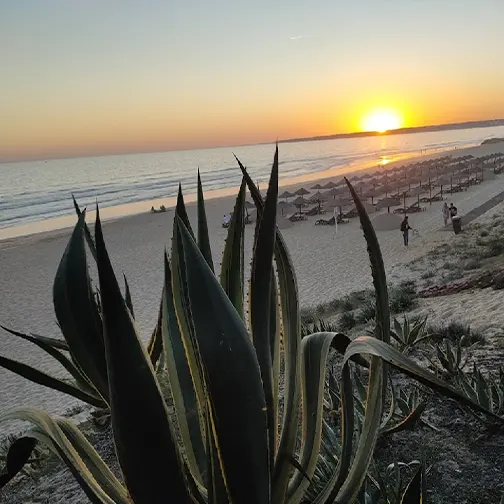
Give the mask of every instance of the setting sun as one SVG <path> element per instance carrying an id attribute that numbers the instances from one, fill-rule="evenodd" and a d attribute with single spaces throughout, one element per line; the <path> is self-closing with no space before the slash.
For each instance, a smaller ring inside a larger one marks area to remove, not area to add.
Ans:
<path id="1" fill-rule="evenodd" d="M 401 127 L 403 122 L 401 115 L 395 111 L 385 110 L 376 110 L 362 117 L 361 126 L 362 131 L 375 131 L 381 133 L 391 130 L 397 129 Z"/>

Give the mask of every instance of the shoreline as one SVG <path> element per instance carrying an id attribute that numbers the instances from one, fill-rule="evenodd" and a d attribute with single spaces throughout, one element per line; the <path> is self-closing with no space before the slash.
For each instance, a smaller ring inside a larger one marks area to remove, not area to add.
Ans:
<path id="1" fill-rule="evenodd" d="M 407 162 L 413 162 L 435 158 L 450 152 L 464 153 L 464 151 L 479 147 L 478 143 L 460 149 L 451 147 L 427 150 L 423 153 L 418 151 L 400 153 L 392 156 L 383 155 L 379 163 L 375 160 L 342 167 L 336 167 L 314 173 L 280 179 L 279 186 L 284 189 L 295 189 L 308 182 L 321 182 L 337 177 L 375 170 L 379 167 L 390 169 Z M 75 211 L 67 215 L 4 228 L 0 228 L 0 249 L 25 243 L 32 243 L 41 240 L 59 236 L 73 227 L 75 223 Z M 173 209 L 176 204 L 177 196 L 172 196 L 166 198 L 142 201 L 120 205 L 100 208 L 102 221 L 109 223 L 137 217 L 148 212 L 151 206 L 158 207 L 163 204 L 167 210 Z M 205 191 L 205 202 L 212 200 L 221 199 L 235 198 L 239 188 L 234 186 L 212 191 Z M 184 194 L 184 200 L 188 207 L 195 204 L 197 197 L 196 193 Z M 95 210 L 88 210 L 87 216 L 94 219 Z M 71 200 L 69 195 L 69 207 Z"/>
<path id="2" fill-rule="evenodd" d="M 294 264 L 301 308 L 311 307 L 345 296 L 352 292 L 372 288 L 372 281 L 365 241 L 357 218 L 336 227 L 314 225 L 317 218 L 313 217 L 281 230 Z M 69 229 L 60 229 L 34 235 L 14 238 L 0 242 L 0 291 L 6 302 L 0 304 L 0 323 L 16 330 L 56 337 L 60 336 L 54 317 L 52 290 L 55 274 L 69 239 Z M 163 251 L 170 248 L 174 211 L 170 210 L 161 214 L 150 214 L 145 207 L 142 213 L 105 222 L 103 228 L 108 251 L 118 279 L 125 273 L 128 280 L 135 310 L 135 319 L 141 340 L 147 341 L 156 322 L 163 281 Z M 442 230 L 441 202 L 423 205 L 426 211 L 410 215 L 411 226 L 419 232 L 410 237 L 410 246 L 405 249 L 398 227 L 388 231 L 377 231 L 389 284 L 398 284 L 409 276 L 406 265 L 423 256 L 439 244 L 455 241 L 453 233 L 447 228 Z M 44 409 L 52 414 L 62 413 L 75 404 L 76 400 L 27 381 L 0 368 L 2 387 L 0 410 L 21 404 Z M 0 342 L 3 356 L 34 366 L 56 376 L 61 376 L 63 371 L 52 359 L 28 343 L 0 331 Z M 492 177 L 489 172 L 482 183 L 448 197 L 448 203 L 453 201 L 463 216 L 504 191 L 504 176 Z M 218 268 L 227 233 L 221 224 L 223 215 L 232 211 L 236 198 L 232 196 L 206 200 L 207 219 L 214 262 Z M 468 149 L 457 149 L 457 154 L 473 153 L 478 156 L 504 150 L 504 143 Z M 246 226 L 244 264 L 250 264 L 253 243 L 254 226 Z M 186 205 L 190 222 L 197 223 L 196 204 Z M 91 278 L 97 280 L 93 261 L 89 260 Z M 399 159 L 386 165 L 403 164 L 408 161 Z M 446 155 L 440 151 L 420 158 Z M 349 172 L 357 172 L 356 167 L 349 167 Z M 71 216 L 71 224 L 75 224 L 75 216 Z M 251 271 L 246 267 L 247 280 Z M 377 170 L 375 164 L 368 169 Z"/>

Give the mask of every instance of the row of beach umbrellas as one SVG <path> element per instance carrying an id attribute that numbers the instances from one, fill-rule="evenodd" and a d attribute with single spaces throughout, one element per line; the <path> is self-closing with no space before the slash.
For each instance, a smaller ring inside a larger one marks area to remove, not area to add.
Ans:
<path id="1" fill-rule="evenodd" d="M 470 155 L 456 157 L 448 156 L 399 166 L 389 170 L 378 170 L 372 173 L 368 172 L 361 175 L 354 175 L 349 179 L 353 186 L 362 198 L 371 200 L 370 210 L 387 208 L 389 212 L 391 207 L 406 205 L 406 198 L 416 196 L 420 204 L 420 194 L 425 193 L 431 194 L 433 188 L 440 187 L 441 194 L 445 186 L 453 187 L 454 182 L 482 173 L 485 168 L 504 162 L 504 153 L 496 153 L 476 158 Z M 342 178 L 336 182 L 330 181 L 325 184 L 317 183 L 309 188 L 301 187 L 293 192 L 285 191 L 278 196 L 285 201 L 278 202 L 278 207 L 282 215 L 296 208 L 302 213 L 302 208 L 310 204 L 316 204 L 321 208 L 322 204 L 329 209 L 339 207 L 341 213 L 342 209 L 352 205 L 352 199 L 345 179 Z M 246 208 L 255 208 L 254 204 L 247 201 Z M 374 199 L 384 196 L 375 206 Z M 290 197 L 294 199 L 289 202 Z"/>

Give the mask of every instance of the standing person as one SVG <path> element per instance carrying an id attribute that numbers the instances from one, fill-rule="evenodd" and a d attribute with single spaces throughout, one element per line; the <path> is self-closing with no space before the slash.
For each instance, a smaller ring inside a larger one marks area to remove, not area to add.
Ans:
<path id="1" fill-rule="evenodd" d="M 453 203 L 450 203 L 449 212 L 450 218 L 451 220 L 456 216 L 458 211 L 457 209 L 458 208 L 454 206 Z"/>
<path id="2" fill-rule="evenodd" d="M 446 202 L 445 202 L 443 206 L 442 211 L 444 223 L 445 226 L 447 226 L 449 218 L 450 218 L 450 211 L 448 206 Z"/>
<path id="3" fill-rule="evenodd" d="M 413 229 L 409 226 L 408 217 L 406 215 L 401 223 L 400 229 L 403 234 L 404 244 L 407 247 L 409 243 L 409 230 Z"/>

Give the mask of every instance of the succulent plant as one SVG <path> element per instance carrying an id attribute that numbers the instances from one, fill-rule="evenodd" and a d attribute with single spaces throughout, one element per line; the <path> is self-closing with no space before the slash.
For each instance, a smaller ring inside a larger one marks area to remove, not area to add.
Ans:
<path id="1" fill-rule="evenodd" d="M 384 266 L 376 236 L 367 214 L 350 184 L 368 246 L 376 297 L 376 329 L 373 337 L 364 336 L 351 340 L 342 333 L 316 332 L 301 338 L 298 294 L 294 270 L 284 241 L 276 226 L 278 182 L 278 152 L 277 148 L 265 201 L 240 162 L 243 178 L 229 230 L 219 279 L 213 269 L 202 192 L 199 199 L 198 230 L 194 235 L 180 191 L 175 215 L 170 259 L 165 253 L 161 316 L 149 348 L 161 348 L 157 371 L 137 332 L 130 303 L 123 296 L 110 261 L 98 210 L 93 241 L 81 213 L 61 262 L 65 265 L 57 281 L 60 290 L 74 296 L 58 306 L 64 326 L 75 330 L 73 318 L 76 300 L 84 301 L 87 311 L 78 313 L 84 328 L 92 327 L 101 345 L 83 333 L 72 334 L 76 340 L 87 337 L 84 351 L 99 360 L 101 374 L 93 370 L 110 407 L 114 440 L 122 478 L 116 477 L 75 425 L 65 419 L 53 418 L 43 411 L 30 408 L 17 408 L 0 413 L 0 420 L 25 419 L 34 426 L 10 446 L 2 479 L 3 485 L 23 468 L 38 441 L 62 458 L 92 503 L 140 504 L 175 503 L 239 504 L 346 503 L 360 497 L 381 425 L 389 364 L 447 396 L 488 414 L 488 410 L 408 359 L 390 345 L 390 313 Z M 248 295 L 248 312 L 244 308 L 243 242 L 245 186 L 253 197 L 258 214 Z M 328 356 L 333 351 L 342 355 L 338 386 L 340 393 L 339 414 L 326 415 L 325 400 Z M 355 403 L 353 378 L 355 366 L 365 366 L 368 380 L 362 414 L 362 427 L 356 439 L 354 432 Z M 95 242 L 101 308 L 91 303 L 84 240 Z M 170 415 L 158 379 L 162 366 L 167 375 L 176 418 Z M 412 485 L 407 502 L 421 502 L 421 485 Z"/>
<path id="2" fill-rule="evenodd" d="M 468 359 L 463 359 L 463 347 L 460 339 L 454 342 L 446 337 L 442 342 L 436 345 L 436 355 L 442 367 L 442 371 L 448 374 L 448 376 L 454 377 L 461 373 Z"/>
<path id="3" fill-rule="evenodd" d="M 477 367 L 475 363 L 471 373 L 467 373 L 459 372 L 456 377 L 456 381 L 463 393 L 472 400 L 494 414 L 500 416 L 504 415 L 504 371 L 500 368 L 498 377 L 487 376 L 487 379 Z"/>
<path id="4" fill-rule="evenodd" d="M 425 329 L 427 320 L 427 316 L 415 321 L 413 325 L 405 314 L 404 316 L 402 324 L 394 317 L 393 324 L 394 329 L 390 331 L 391 336 L 398 344 L 402 352 L 407 352 L 409 349 L 430 337 L 430 335 L 426 333 Z"/>

